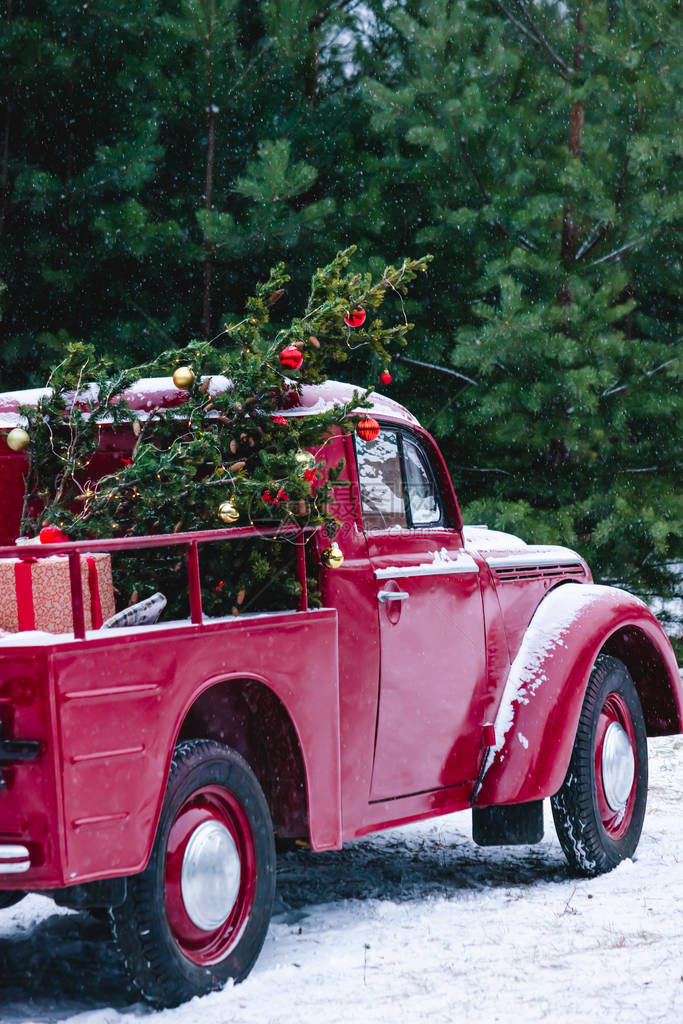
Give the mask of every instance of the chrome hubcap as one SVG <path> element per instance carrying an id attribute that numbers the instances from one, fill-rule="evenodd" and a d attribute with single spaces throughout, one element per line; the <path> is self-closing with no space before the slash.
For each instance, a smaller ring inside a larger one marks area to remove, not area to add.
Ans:
<path id="1" fill-rule="evenodd" d="M 635 775 L 635 760 L 631 743 L 625 730 L 618 722 L 612 721 L 606 729 L 602 748 L 602 778 L 605 797 L 611 809 L 615 811 L 621 810 L 625 806 L 632 788 Z"/>
<path id="2" fill-rule="evenodd" d="M 226 827 L 218 821 L 212 820 L 199 825 L 189 838 L 183 857 L 181 875 L 181 893 L 187 915 L 198 928 L 209 931 L 218 928 L 226 921 L 234 907 L 239 893 L 241 877 L 241 869 L 239 853 L 233 837 Z"/>

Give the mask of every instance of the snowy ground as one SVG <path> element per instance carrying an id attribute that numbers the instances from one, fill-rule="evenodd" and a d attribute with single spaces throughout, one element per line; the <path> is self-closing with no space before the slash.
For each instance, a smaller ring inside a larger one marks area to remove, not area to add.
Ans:
<path id="1" fill-rule="evenodd" d="M 595 881 L 570 878 L 547 811 L 545 841 L 537 848 L 479 849 L 471 842 L 469 814 L 460 814 L 359 841 L 339 852 L 319 855 L 301 851 L 280 858 L 277 911 L 258 965 L 246 983 L 158 1014 L 134 1000 L 108 939 L 107 925 L 86 914 L 57 911 L 51 902 L 35 895 L 0 913 L 0 1022 L 76 1022 L 83 1024 L 267 1024 L 439 1022 L 469 1024 L 601 1021 L 605 1024 L 681 1024 L 683 1009 L 683 736 L 650 741 L 651 781 L 648 815 L 636 860 Z"/>

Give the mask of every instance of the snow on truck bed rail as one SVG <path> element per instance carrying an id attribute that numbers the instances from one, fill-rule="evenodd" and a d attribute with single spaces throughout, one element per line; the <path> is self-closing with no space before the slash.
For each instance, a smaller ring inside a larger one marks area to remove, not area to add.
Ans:
<path id="1" fill-rule="evenodd" d="M 235 627 L 240 622 L 285 615 L 305 615 L 316 614 L 323 609 L 314 609 L 310 608 L 305 611 L 294 609 L 284 609 L 272 611 L 252 612 L 244 612 L 237 616 L 231 614 L 224 616 L 214 617 L 204 614 L 202 624 L 193 624 L 189 618 L 161 621 L 155 623 L 86 630 L 86 640 L 99 640 L 120 637 L 145 636 L 157 631 L 185 629 L 200 626 L 223 624 Z M 40 646 L 74 642 L 73 633 L 52 633 L 35 630 L 10 633 L 0 630 L 0 647 L 23 646 Z"/>

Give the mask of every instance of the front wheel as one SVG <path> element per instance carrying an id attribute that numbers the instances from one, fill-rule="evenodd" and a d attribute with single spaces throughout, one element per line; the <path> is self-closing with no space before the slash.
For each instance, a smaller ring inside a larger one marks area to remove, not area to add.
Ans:
<path id="1" fill-rule="evenodd" d="M 579 874 L 593 876 L 609 871 L 634 853 L 639 841 L 646 807 L 648 779 L 647 746 L 645 722 L 636 689 L 624 664 L 612 656 L 600 655 L 591 674 L 580 718 L 570 764 L 562 787 L 550 801 L 558 837 L 571 867 Z"/>
<path id="2" fill-rule="evenodd" d="M 130 879 L 125 903 L 112 911 L 115 933 L 134 984 L 145 998 L 157 1006 L 172 1006 L 220 987 L 229 979 L 239 982 L 248 974 L 259 953 L 269 925 L 275 888 L 275 855 L 272 824 L 266 800 L 252 770 L 238 753 L 214 741 L 198 740 L 181 743 L 175 753 L 151 859 L 144 873 Z"/>

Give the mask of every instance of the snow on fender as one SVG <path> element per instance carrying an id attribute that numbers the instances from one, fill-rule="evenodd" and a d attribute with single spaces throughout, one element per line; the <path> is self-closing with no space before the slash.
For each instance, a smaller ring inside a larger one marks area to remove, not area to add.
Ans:
<path id="1" fill-rule="evenodd" d="M 633 661 L 629 666 L 644 709 L 649 735 L 677 732 L 683 728 L 683 689 L 671 645 L 660 625 L 642 600 L 618 588 L 592 584 L 564 584 L 551 591 L 538 606 L 512 664 L 495 717 L 495 744 L 490 748 L 483 777 L 474 802 L 476 806 L 525 802 L 552 796 L 561 786 L 567 771 L 589 676 L 598 654 L 604 648 L 622 658 L 632 649 Z M 661 707 L 668 709 L 663 715 L 656 712 Z"/>

